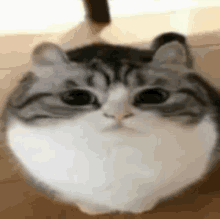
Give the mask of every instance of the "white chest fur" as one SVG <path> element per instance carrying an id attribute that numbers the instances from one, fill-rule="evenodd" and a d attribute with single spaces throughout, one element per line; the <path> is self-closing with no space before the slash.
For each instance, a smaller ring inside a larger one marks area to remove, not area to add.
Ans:
<path id="1" fill-rule="evenodd" d="M 159 198 L 166 196 L 176 191 L 186 185 L 198 179 L 204 172 L 211 153 L 216 143 L 217 139 L 216 128 L 214 123 L 208 114 L 197 127 L 189 128 L 183 128 L 175 123 L 159 119 L 152 113 L 146 113 L 137 117 L 126 120 L 126 126 L 130 128 L 136 128 L 137 132 L 133 133 L 125 130 L 115 130 L 111 132 L 102 132 L 103 128 L 109 125 L 99 112 L 96 112 L 79 119 L 61 121 L 53 125 L 37 126 L 29 126 L 14 119 L 10 121 L 8 128 L 7 136 L 9 145 L 13 152 L 25 166 L 29 172 L 38 179 L 44 182 L 60 193 L 60 199 L 78 204 L 85 207 L 89 213 L 96 212 L 107 212 L 113 210 L 118 210 L 138 212 L 149 210 L 155 205 Z"/>

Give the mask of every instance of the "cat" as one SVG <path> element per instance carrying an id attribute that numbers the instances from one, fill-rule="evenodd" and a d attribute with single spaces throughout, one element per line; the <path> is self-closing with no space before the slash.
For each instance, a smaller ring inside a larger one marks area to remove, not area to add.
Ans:
<path id="1" fill-rule="evenodd" d="M 100 214 L 118 211 L 123 212 L 139 213 L 150 210 L 157 204 L 160 199 L 176 193 L 185 187 L 204 178 L 218 161 L 219 157 L 219 92 L 193 70 L 185 44 L 175 40 L 159 44 L 154 44 L 154 50 L 141 50 L 104 44 L 100 45 L 91 45 L 71 51 L 65 52 L 55 44 L 49 43 L 44 43 L 36 47 L 32 54 L 32 67 L 9 97 L 6 109 L 6 139 L 9 149 L 26 173 L 26 178 L 38 187 L 51 192 L 56 198 L 65 202 L 76 204 L 81 210 L 89 214 Z"/>

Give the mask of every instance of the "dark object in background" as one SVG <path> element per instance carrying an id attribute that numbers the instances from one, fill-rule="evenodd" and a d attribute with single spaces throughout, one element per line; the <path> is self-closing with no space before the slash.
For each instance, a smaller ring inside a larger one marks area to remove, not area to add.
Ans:
<path id="1" fill-rule="evenodd" d="M 107 0 L 84 0 L 84 5 L 87 12 L 87 19 L 91 21 L 91 22 L 103 24 L 109 24 L 111 21 L 108 4 Z"/>

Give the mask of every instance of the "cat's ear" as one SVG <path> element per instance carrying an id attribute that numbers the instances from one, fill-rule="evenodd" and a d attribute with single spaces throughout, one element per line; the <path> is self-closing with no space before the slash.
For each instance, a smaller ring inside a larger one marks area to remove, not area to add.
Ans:
<path id="1" fill-rule="evenodd" d="M 175 41 L 168 43 L 160 47 L 156 52 L 153 59 L 153 63 L 158 64 L 182 64 L 186 65 L 187 57 L 185 49 L 183 45 L 181 45 L 178 41 Z"/>
<path id="2" fill-rule="evenodd" d="M 68 58 L 65 52 L 55 44 L 46 42 L 39 45 L 35 48 L 32 54 L 32 60 L 34 64 L 39 65 L 49 65 L 60 64 L 69 62 Z"/>

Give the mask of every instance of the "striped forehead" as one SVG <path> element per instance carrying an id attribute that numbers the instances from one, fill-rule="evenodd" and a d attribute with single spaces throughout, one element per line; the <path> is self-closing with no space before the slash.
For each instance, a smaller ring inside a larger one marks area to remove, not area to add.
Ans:
<path id="1" fill-rule="evenodd" d="M 158 68 L 153 67 L 149 64 L 146 64 L 142 66 L 128 65 L 124 65 L 120 70 L 120 81 L 124 83 L 125 85 L 142 86 L 148 85 L 155 86 L 165 86 L 166 84 L 173 85 L 175 86 L 178 82 L 185 75 L 189 72 L 189 70 L 183 66 L 162 66 Z"/>
<path id="2" fill-rule="evenodd" d="M 127 86 L 132 85 L 130 86 L 136 87 L 148 85 L 155 86 L 164 86 L 168 84 L 174 87 L 182 77 L 185 74 L 189 71 L 185 67 L 181 66 L 161 66 L 157 68 L 151 66 L 150 63 L 144 64 L 121 63 L 117 62 L 113 67 L 104 63 L 86 64 L 78 63 L 74 63 L 70 65 L 62 66 L 53 66 L 46 68 L 47 67 L 38 68 L 37 71 L 41 72 L 40 79 L 41 82 L 34 85 L 35 87 L 40 85 L 40 89 L 46 91 L 53 91 L 50 89 L 57 89 L 57 86 L 61 86 L 64 88 L 68 89 L 72 86 L 74 87 L 87 86 L 94 87 L 94 88 L 98 87 L 101 89 L 106 89 L 111 85 L 119 82 Z M 35 68 L 33 72 L 36 72 Z"/>
<path id="3" fill-rule="evenodd" d="M 167 66 L 158 68 L 154 68 L 149 64 L 142 64 L 142 65 L 127 63 L 126 64 L 122 63 L 115 63 L 114 68 L 111 66 L 103 65 L 93 70 L 89 69 L 89 73 L 87 75 L 87 81 L 91 87 L 95 85 L 91 83 L 91 78 L 97 75 L 101 76 L 102 74 L 102 79 L 106 81 L 107 86 L 120 82 L 127 86 L 130 82 L 138 86 L 143 86 L 147 84 L 150 85 L 165 85 L 166 83 L 170 83 L 170 81 L 174 81 L 178 80 L 189 71 L 183 66 Z"/>

